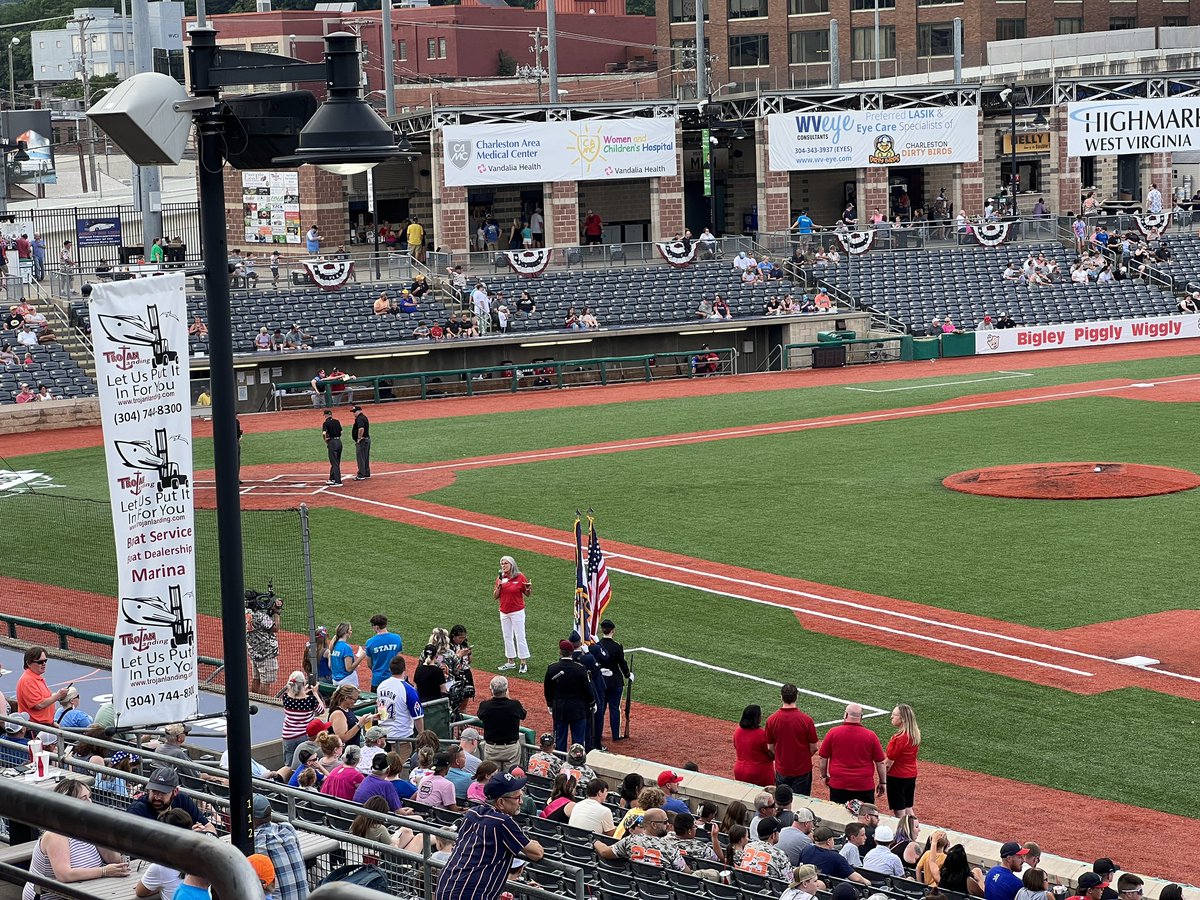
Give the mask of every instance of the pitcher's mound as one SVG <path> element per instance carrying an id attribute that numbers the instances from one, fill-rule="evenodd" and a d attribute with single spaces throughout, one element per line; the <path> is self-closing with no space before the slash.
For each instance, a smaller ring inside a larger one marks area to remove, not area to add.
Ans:
<path id="1" fill-rule="evenodd" d="M 948 476 L 942 482 L 947 487 L 960 492 L 990 496 L 1027 499 L 1099 499 L 1130 498 L 1166 494 L 1200 487 L 1200 475 L 1189 471 L 1159 466 L 1102 462 L 1083 463 L 1054 463 L 1002 466 L 965 471 Z"/>

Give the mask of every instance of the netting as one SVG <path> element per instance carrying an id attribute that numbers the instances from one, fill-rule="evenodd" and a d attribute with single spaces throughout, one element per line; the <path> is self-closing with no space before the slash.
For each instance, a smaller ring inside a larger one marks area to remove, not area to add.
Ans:
<path id="1" fill-rule="evenodd" d="M 0 554 L 0 616 L 5 617 L 5 634 L 19 639 L 110 659 L 111 648 L 79 637 L 75 632 L 89 632 L 112 637 L 116 620 L 117 560 L 110 510 L 106 502 L 29 492 L 6 494 L 0 501 L 0 534 L 5 534 L 9 552 Z M 241 511 L 245 589 L 266 592 L 270 588 L 284 600 L 280 630 L 282 675 L 274 690 L 280 689 L 289 669 L 300 657 L 308 632 L 307 594 L 300 509 Z M 195 515 L 199 654 L 218 660 L 223 657 L 216 510 L 196 508 Z M 54 631 L 10 625 L 14 615 L 68 629 L 61 642 Z M 216 665 L 201 666 L 201 679 L 213 675 Z"/>

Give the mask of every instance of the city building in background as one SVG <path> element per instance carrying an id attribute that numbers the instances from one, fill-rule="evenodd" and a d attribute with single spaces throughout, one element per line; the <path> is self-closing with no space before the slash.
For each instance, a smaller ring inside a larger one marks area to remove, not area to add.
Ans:
<path id="1" fill-rule="evenodd" d="M 73 23 L 58 29 L 30 32 L 33 81 L 39 85 L 80 79 L 85 65 L 90 78 L 114 74 L 121 80 L 133 74 L 133 50 L 132 17 L 123 18 L 113 9 L 84 7 L 74 9 Z M 161 0 L 148 4 L 151 38 L 155 52 L 155 69 L 182 78 L 183 62 L 183 44 L 182 25 L 184 4 L 175 0 Z"/>

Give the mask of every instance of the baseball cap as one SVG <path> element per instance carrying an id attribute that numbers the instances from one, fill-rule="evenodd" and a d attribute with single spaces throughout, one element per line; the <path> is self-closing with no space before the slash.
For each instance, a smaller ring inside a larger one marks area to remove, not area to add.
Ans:
<path id="1" fill-rule="evenodd" d="M 329 724 L 322 720 L 315 718 L 308 723 L 305 731 L 309 739 L 315 739 L 321 732 L 329 730 Z"/>
<path id="2" fill-rule="evenodd" d="M 460 736 L 460 740 L 480 741 L 482 738 L 481 734 L 474 728 L 468 727 L 461 732 Z"/>
<path id="3" fill-rule="evenodd" d="M 18 721 L 9 721 L 5 722 L 5 731 L 10 734 L 17 734 L 27 729 L 30 718 L 27 712 L 17 712 L 12 714 L 11 718 L 15 720 L 23 720 L 24 724 Z"/>
<path id="4" fill-rule="evenodd" d="M 38 734 L 37 739 L 41 741 L 44 746 L 48 747 L 57 744 L 59 739 L 57 734 L 46 731 L 40 731 Z"/>
<path id="5" fill-rule="evenodd" d="M 1105 882 L 1101 876 L 1093 872 L 1085 872 L 1078 878 L 1078 889 L 1081 894 L 1096 887 L 1102 886 Z"/>
<path id="6" fill-rule="evenodd" d="M 506 795 L 523 789 L 527 783 L 527 779 L 509 774 L 495 773 L 484 786 L 484 792 L 487 799 L 494 800 Z"/>
<path id="7" fill-rule="evenodd" d="M 600 624 L 600 628 L 603 630 L 611 630 L 615 628 L 615 623 L 610 619 L 604 619 Z"/>
<path id="8" fill-rule="evenodd" d="M 372 771 L 382 771 L 387 769 L 389 765 L 388 757 L 386 753 L 376 753 L 371 759 L 371 767 Z"/>
<path id="9" fill-rule="evenodd" d="M 835 885 L 831 892 L 831 900 L 859 900 L 859 894 L 851 882 L 842 881 Z"/>
<path id="10" fill-rule="evenodd" d="M 818 877 L 818 871 L 815 865 L 806 864 L 796 868 L 794 875 L 794 881 L 801 883 L 812 879 Z M 762 824 L 760 821 L 760 829 Z"/>
<path id="11" fill-rule="evenodd" d="M 555 738 L 554 734 L 550 732 L 546 732 L 541 735 L 539 739 L 539 745 L 545 747 L 553 746 L 555 742 Z"/>
<path id="12" fill-rule="evenodd" d="M 827 826 L 820 826 L 814 830 L 812 837 L 815 843 L 822 843 L 836 837 L 837 833 L 832 829 Z M 760 826 L 760 835 L 761 833 L 761 824 Z"/>
<path id="13" fill-rule="evenodd" d="M 1093 865 L 1093 873 L 1103 876 L 1109 875 L 1120 869 L 1119 865 L 1115 864 L 1111 858 L 1098 858 Z"/>
<path id="14" fill-rule="evenodd" d="M 877 844 L 881 844 L 890 843 L 894 838 L 894 833 L 892 827 L 885 825 L 881 825 L 876 828 L 874 836 Z"/>
<path id="15" fill-rule="evenodd" d="M 574 762 L 582 762 L 586 760 L 587 754 L 586 748 L 581 744 L 575 743 L 570 746 L 567 753 L 568 759 Z"/>
<path id="16" fill-rule="evenodd" d="M 261 794 L 253 794 L 252 809 L 254 817 L 260 819 L 265 819 L 270 817 L 272 809 L 271 805 L 267 797 Z"/>
<path id="17" fill-rule="evenodd" d="M 328 408 L 326 408 L 323 413 L 326 416 L 332 416 L 333 414 L 333 410 Z"/>
<path id="18" fill-rule="evenodd" d="M 251 865 L 264 888 L 274 882 L 276 878 L 275 870 L 272 862 L 268 856 L 256 853 L 247 857 L 247 860 Z"/>
<path id="19" fill-rule="evenodd" d="M 779 832 L 781 828 L 778 818 L 771 816 L 767 816 L 759 819 L 757 827 L 760 840 L 767 840 L 770 836 Z"/>
<path id="20" fill-rule="evenodd" d="M 180 736 L 188 734 L 188 729 L 186 725 L 181 723 L 176 723 L 168 725 L 164 729 L 164 733 L 167 737 L 176 738 Z"/>
<path id="21" fill-rule="evenodd" d="M 657 783 L 660 788 L 670 784 L 676 784 L 683 781 L 683 777 L 670 770 L 663 770 L 657 777 Z"/>
<path id="22" fill-rule="evenodd" d="M 147 784 L 148 789 L 157 791 L 168 792 L 179 787 L 179 777 L 177 771 L 173 767 L 163 766 L 154 770 Z"/>
<path id="23" fill-rule="evenodd" d="M 560 654 L 573 652 L 574 646 L 571 641 L 563 639 L 559 643 Z"/>
<path id="24" fill-rule="evenodd" d="M 802 807 L 794 812 L 794 820 L 802 822 L 815 822 L 816 818 L 815 815 L 811 809 L 806 807 Z"/>
<path id="25" fill-rule="evenodd" d="M 366 731 L 365 739 L 369 744 L 387 736 L 387 730 L 378 726 L 373 726 Z"/>
<path id="26" fill-rule="evenodd" d="M 1029 852 L 1028 849 L 1022 847 L 1020 843 L 1015 841 L 1008 841 L 1001 846 L 999 855 L 1001 859 L 1012 856 L 1024 856 Z"/>
<path id="27" fill-rule="evenodd" d="M 64 705 L 79 697 L 79 690 L 73 686 L 67 688 L 64 699 L 61 701 Z"/>
<path id="28" fill-rule="evenodd" d="M 351 407 L 351 411 L 355 412 L 359 412 L 363 410 L 362 409 L 361 405 L 356 404 Z"/>
<path id="29" fill-rule="evenodd" d="M 328 637 L 328 630 L 326 626 L 321 625 L 316 627 L 315 631 L 316 635 L 324 637 Z"/>

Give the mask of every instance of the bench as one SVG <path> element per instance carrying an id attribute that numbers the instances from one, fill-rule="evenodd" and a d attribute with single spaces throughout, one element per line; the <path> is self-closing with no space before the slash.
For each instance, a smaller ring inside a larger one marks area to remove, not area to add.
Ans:
<path id="1" fill-rule="evenodd" d="M 27 842 L 10 845 L 0 845 L 0 863 L 18 866 L 27 868 L 37 844 L 37 839 Z"/>

